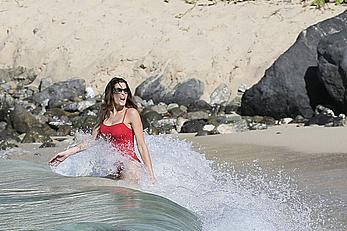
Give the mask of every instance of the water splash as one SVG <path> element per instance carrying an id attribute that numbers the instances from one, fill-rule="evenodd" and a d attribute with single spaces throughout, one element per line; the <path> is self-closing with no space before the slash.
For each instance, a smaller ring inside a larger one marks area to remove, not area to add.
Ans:
<path id="1" fill-rule="evenodd" d="M 155 185 L 149 184 L 144 173 L 140 182 L 140 189 L 152 193 L 165 197 L 196 213 L 204 223 L 203 229 L 208 231 L 233 230 L 274 230 L 278 231 L 285 230 L 324 230 L 321 226 L 324 222 L 324 213 L 319 202 L 314 202 L 306 197 L 298 188 L 292 178 L 281 171 L 275 170 L 268 172 L 262 169 L 257 162 L 244 166 L 245 172 L 236 171 L 231 164 L 215 165 L 213 161 L 207 160 L 205 156 L 193 150 L 191 143 L 173 138 L 169 136 L 145 136 L 149 148 L 157 181 Z M 95 175 L 95 163 L 98 167 L 99 174 L 103 174 L 112 168 L 112 164 L 117 161 L 127 161 L 118 159 L 107 144 L 100 142 L 86 152 L 87 155 L 77 155 L 69 161 L 65 161 L 56 171 L 66 175 Z M 81 165 L 73 164 L 77 160 Z"/>

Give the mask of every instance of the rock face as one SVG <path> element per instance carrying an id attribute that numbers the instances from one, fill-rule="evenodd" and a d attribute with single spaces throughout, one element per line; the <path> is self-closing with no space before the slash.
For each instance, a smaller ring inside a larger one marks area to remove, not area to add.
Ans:
<path id="1" fill-rule="evenodd" d="M 204 87 L 203 83 L 199 80 L 194 79 L 190 79 L 186 81 L 177 85 L 174 93 L 173 96 L 172 102 L 174 102 L 179 104 L 188 106 L 190 104 L 200 99 L 201 95 L 202 96 L 204 91 Z"/>
<path id="2" fill-rule="evenodd" d="M 53 106 L 58 102 L 63 102 L 63 100 L 69 100 L 73 101 L 76 97 L 84 96 L 85 90 L 85 81 L 81 79 L 76 79 L 72 80 L 64 81 L 56 83 L 55 83 L 51 86 L 46 88 L 42 91 L 38 93 L 33 96 L 33 100 L 37 103 L 43 105 L 45 100 L 49 99 L 51 107 L 55 107 Z"/>
<path id="3" fill-rule="evenodd" d="M 347 10 L 345 12 L 333 18 L 324 21 L 310 27 L 300 33 L 295 43 L 283 54 L 274 63 L 265 73 L 264 77 L 255 85 L 244 93 L 242 98 L 241 113 L 244 115 L 258 115 L 271 116 L 275 118 L 294 117 L 301 115 L 307 118 L 312 117 L 314 113 L 313 108 L 319 104 L 326 104 L 329 99 L 328 93 L 319 80 L 317 72 L 318 71 L 317 62 L 317 47 L 321 39 L 327 36 L 341 31 L 347 29 Z"/>
<path id="4" fill-rule="evenodd" d="M 153 100 L 153 102 L 157 103 L 166 101 L 167 94 L 169 94 L 168 90 L 166 88 L 162 83 L 163 76 L 154 76 L 147 79 L 138 86 L 135 91 L 135 95 L 141 97 L 142 99 L 149 100 Z"/>
<path id="5" fill-rule="evenodd" d="M 188 79 L 187 81 L 178 84 L 172 89 L 164 84 L 164 80 L 162 76 L 156 76 L 149 78 L 142 83 L 137 87 L 135 91 L 135 95 L 140 97 L 145 100 L 152 100 L 156 104 L 160 102 L 169 103 L 176 103 L 187 106 L 197 100 L 202 96 L 204 91 L 204 87 L 203 83 L 199 80 L 193 79 Z"/>
<path id="6" fill-rule="evenodd" d="M 319 72 L 318 76 L 320 80 L 323 84 L 329 95 L 331 99 L 330 108 L 339 113 L 342 112 L 347 114 L 347 29 L 343 30 L 343 31 L 330 35 L 325 38 L 321 40 L 318 46 L 318 68 Z"/>

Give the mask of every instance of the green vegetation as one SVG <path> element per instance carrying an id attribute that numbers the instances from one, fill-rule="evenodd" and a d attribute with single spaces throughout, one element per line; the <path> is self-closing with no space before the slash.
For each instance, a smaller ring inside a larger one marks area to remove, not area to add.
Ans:
<path id="1" fill-rule="evenodd" d="M 194 5 L 203 5 L 208 5 L 208 6 L 216 4 L 218 1 L 228 3 L 235 3 L 247 1 L 256 1 L 254 0 L 208 0 L 209 3 L 206 4 L 206 0 L 205 3 L 201 3 L 201 4 L 199 0 L 184 0 L 186 3 Z M 320 9 L 321 8 L 325 6 L 325 4 L 331 2 L 331 0 L 310 0 L 312 1 L 310 5 L 315 6 Z M 347 0 L 332 0 L 335 1 L 335 4 L 338 5 L 342 4 L 347 3 Z M 167 1 L 169 0 L 165 0 Z M 306 0 L 302 0 L 304 1 Z"/>
<path id="2" fill-rule="evenodd" d="M 311 4 L 312 6 L 316 6 L 317 8 L 321 8 L 327 3 L 331 1 L 328 0 L 313 0 Z M 345 3 L 347 3 L 347 0 L 335 0 L 335 4 L 338 5 Z"/>

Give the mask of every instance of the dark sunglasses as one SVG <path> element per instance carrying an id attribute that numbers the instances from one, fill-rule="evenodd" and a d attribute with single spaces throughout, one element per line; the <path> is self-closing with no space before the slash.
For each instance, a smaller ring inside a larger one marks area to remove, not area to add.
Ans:
<path id="1" fill-rule="evenodd" d="M 130 89 L 128 88 L 123 88 L 125 89 L 119 88 L 113 88 L 112 91 L 113 94 L 121 94 L 119 93 L 124 92 L 124 94 L 129 94 L 130 93 Z"/>

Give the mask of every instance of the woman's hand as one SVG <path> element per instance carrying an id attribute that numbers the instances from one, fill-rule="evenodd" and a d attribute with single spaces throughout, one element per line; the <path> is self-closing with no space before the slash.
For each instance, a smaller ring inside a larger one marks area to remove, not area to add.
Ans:
<path id="1" fill-rule="evenodd" d="M 48 163 L 49 163 L 49 165 L 53 166 L 57 166 L 61 163 L 67 158 L 71 155 L 68 154 L 63 152 L 61 153 L 56 154 L 53 158 L 50 159 Z"/>
<path id="2" fill-rule="evenodd" d="M 151 184 L 155 184 L 157 181 L 155 177 L 153 176 L 155 175 L 149 175 L 148 178 L 149 176 L 149 181 Z"/>
<path id="3" fill-rule="evenodd" d="M 67 158 L 71 155 L 73 155 L 78 152 L 81 151 L 81 144 L 77 145 L 76 146 L 66 150 L 66 151 L 61 152 L 57 154 L 51 159 L 50 159 L 48 163 L 52 166 L 57 166 Z"/>

